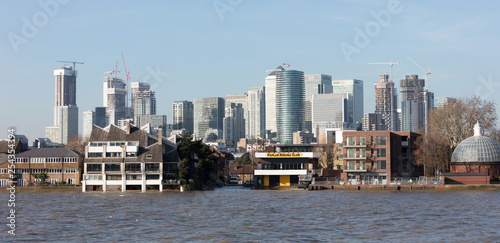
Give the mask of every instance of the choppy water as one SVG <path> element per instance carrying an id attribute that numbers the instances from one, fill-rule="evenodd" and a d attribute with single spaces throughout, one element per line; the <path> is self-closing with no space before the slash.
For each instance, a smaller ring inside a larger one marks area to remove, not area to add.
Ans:
<path id="1" fill-rule="evenodd" d="M 288 191 L 266 191 L 228 188 L 213 191 L 182 193 L 175 192 L 153 193 L 18 193 L 16 236 L 7 235 L 7 229 L 3 223 L 0 241 L 32 240 L 37 241 L 158 241 L 162 242 L 209 241 L 352 241 L 370 241 L 383 240 L 411 242 L 420 241 L 469 241 L 500 242 L 500 191 L 463 191 L 443 192 L 427 191 L 413 192 L 311 191 L 294 190 Z M 0 195 L 0 214 L 7 224 L 7 193 Z"/>

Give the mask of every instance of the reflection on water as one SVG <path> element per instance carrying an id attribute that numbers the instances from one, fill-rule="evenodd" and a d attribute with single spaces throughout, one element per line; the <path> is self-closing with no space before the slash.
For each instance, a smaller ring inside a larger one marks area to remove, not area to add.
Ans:
<path id="1" fill-rule="evenodd" d="M 332 241 L 365 240 L 444 241 L 471 241 L 475 240 L 493 242 L 499 239 L 500 211 L 497 206 L 500 201 L 500 191 L 469 191 L 437 192 L 433 191 L 407 192 L 319 191 L 292 190 L 288 191 L 271 191 L 227 188 L 204 192 L 129 193 L 17 193 L 17 225 L 15 237 L 6 234 L 7 228 L 3 223 L 2 241 L 7 240 L 96 241 L 118 240 L 131 241 L 249 241 Z M 0 202 L 7 202 L 8 194 L 0 194 Z M 8 215 L 6 203 L 2 203 L 4 212 L 0 215 Z"/>

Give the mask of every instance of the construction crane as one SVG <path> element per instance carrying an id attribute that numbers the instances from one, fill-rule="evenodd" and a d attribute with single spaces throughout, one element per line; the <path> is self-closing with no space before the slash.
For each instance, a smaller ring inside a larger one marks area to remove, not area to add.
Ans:
<path id="1" fill-rule="evenodd" d="M 129 102 L 128 97 L 129 85 L 130 73 L 128 72 L 127 71 L 125 62 L 123 54 L 121 54 L 123 63 L 126 76 L 126 106 L 127 110 L 126 111 L 128 116 L 128 104 Z"/>
<path id="2" fill-rule="evenodd" d="M 374 65 L 390 65 L 390 78 L 391 96 L 391 106 L 390 104 L 391 110 L 391 119 L 390 126 L 389 130 L 392 131 L 394 130 L 394 125 L 395 121 L 394 117 L 393 100 L 393 88 L 394 84 L 392 79 L 393 73 L 393 65 L 398 65 L 401 63 L 397 62 L 377 62 L 375 63 L 369 63 L 367 64 Z"/>
<path id="3" fill-rule="evenodd" d="M 430 67 L 426 70 L 411 58 L 408 55 L 407 58 L 424 72 L 425 82 L 424 108 L 424 115 L 425 125 L 424 123 L 425 130 L 425 134 L 427 134 L 428 126 L 428 118 L 429 112 L 428 105 L 428 75 L 431 74 L 430 69 Z"/>
<path id="4" fill-rule="evenodd" d="M 284 66 L 286 70 L 287 68 L 288 70 L 289 66 L 294 65 L 296 64 L 282 63 L 281 66 L 283 67 Z"/>
<path id="5" fill-rule="evenodd" d="M 68 63 L 72 63 L 73 65 L 73 70 L 76 70 L 76 64 L 84 64 L 83 62 L 73 61 L 57 61 L 55 62 Z"/>

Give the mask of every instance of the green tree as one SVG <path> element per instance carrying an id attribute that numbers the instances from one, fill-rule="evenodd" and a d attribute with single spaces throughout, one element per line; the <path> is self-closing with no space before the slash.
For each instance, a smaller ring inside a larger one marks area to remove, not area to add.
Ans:
<path id="1" fill-rule="evenodd" d="M 233 165 L 251 165 L 252 163 L 252 161 L 248 153 L 246 153 L 244 154 L 238 158 L 237 158 L 234 160 L 232 162 Z"/>
<path id="2" fill-rule="evenodd" d="M 47 185 L 46 181 L 47 175 L 48 174 L 42 173 L 37 173 L 33 175 L 35 177 L 33 178 L 40 179 L 40 184 L 43 185 Z"/>

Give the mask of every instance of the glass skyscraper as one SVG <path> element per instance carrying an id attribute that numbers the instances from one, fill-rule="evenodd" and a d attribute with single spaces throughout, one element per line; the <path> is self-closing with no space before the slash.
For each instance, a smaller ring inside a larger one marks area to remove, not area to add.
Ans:
<path id="1" fill-rule="evenodd" d="M 293 144 L 293 132 L 302 131 L 305 127 L 305 95 L 304 72 L 295 70 L 283 70 L 281 71 L 277 71 L 276 86 L 276 106 L 277 128 L 277 132 L 278 138 L 281 144 Z"/>

